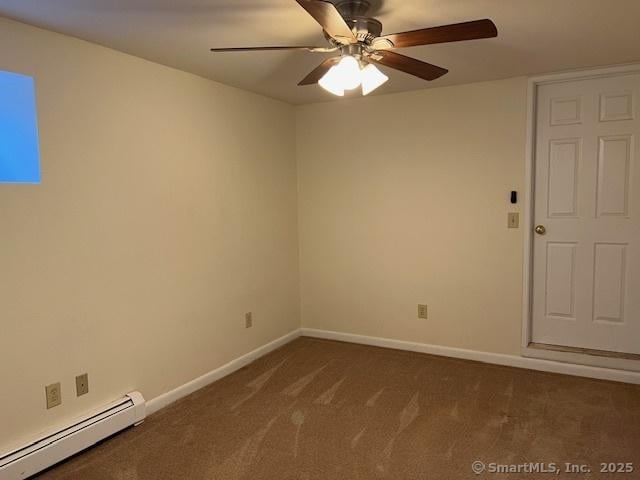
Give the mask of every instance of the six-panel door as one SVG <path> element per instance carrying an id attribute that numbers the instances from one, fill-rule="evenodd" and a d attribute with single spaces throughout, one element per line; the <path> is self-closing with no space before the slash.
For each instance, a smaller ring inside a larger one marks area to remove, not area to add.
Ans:
<path id="1" fill-rule="evenodd" d="M 574 81 L 545 84 L 538 87 L 536 119 L 534 217 L 535 224 L 546 227 L 545 235 L 534 234 L 532 326 L 532 341 L 536 343 L 640 354 L 640 169 L 637 164 L 640 133 L 640 120 L 638 114 L 640 74 L 625 74 Z"/>

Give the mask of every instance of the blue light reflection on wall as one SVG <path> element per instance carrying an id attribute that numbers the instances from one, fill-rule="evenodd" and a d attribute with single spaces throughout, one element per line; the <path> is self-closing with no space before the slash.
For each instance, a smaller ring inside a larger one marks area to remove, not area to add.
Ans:
<path id="1" fill-rule="evenodd" d="M 41 179 L 40 169 L 35 86 L 33 78 L 23 75 L 4 71 L 0 71 L 0 183 L 40 183 Z"/>

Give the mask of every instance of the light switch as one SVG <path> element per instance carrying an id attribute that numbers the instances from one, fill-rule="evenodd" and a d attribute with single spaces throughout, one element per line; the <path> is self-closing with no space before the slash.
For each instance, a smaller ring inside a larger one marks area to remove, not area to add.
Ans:
<path id="1" fill-rule="evenodd" d="M 508 228 L 519 228 L 519 213 L 515 212 L 509 212 L 508 215 Z"/>

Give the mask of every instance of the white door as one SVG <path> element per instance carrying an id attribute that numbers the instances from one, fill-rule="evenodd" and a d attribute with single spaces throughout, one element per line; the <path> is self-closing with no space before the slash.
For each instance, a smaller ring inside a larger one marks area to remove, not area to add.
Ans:
<path id="1" fill-rule="evenodd" d="M 640 166 L 638 162 L 640 130 L 640 74 L 622 74 L 615 76 L 599 77 L 575 81 L 545 84 L 538 86 L 535 153 L 535 186 L 534 223 L 546 229 L 546 233 L 534 233 L 533 270 L 532 341 L 536 343 L 618 352 L 640 354 Z"/>

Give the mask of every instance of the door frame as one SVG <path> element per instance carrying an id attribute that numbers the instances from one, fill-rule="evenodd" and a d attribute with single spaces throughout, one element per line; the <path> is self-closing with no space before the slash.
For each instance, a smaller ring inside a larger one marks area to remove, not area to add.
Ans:
<path id="1" fill-rule="evenodd" d="M 537 111 L 537 94 L 539 86 L 549 84 L 629 74 L 640 73 L 640 64 L 635 63 L 584 70 L 579 70 L 529 77 L 527 88 L 525 174 L 523 205 L 524 248 L 523 255 L 523 298 L 522 323 L 521 356 L 570 363 L 625 370 L 640 371 L 640 360 L 591 355 L 583 353 L 541 349 L 531 347 L 532 303 L 533 277 L 533 236 L 534 218 L 536 121 Z"/>

